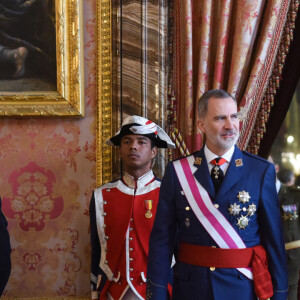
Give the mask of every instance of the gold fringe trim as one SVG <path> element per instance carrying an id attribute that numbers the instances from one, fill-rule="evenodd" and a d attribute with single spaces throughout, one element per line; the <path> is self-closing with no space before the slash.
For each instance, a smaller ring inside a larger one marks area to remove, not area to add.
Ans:
<path id="1" fill-rule="evenodd" d="M 287 21 L 285 25 L 277 55 L 275 61 L 272 73 L 269 80 L 268 86 L 261 105 L 256 121 L 255 126 L 250 139 L 247 149 L 248 152 L 252 153 L 257 155 L 260 145 L 262 139 L 266 130 L 266 124 L 269 118 L 272 106 L 274 105 L 274 99 L 277 91 L 280 85 L 280 81 L 287 54 L 289 51 L 290 45 L 293 39 L 293 32 L 295 28 L 295 21 L 297 16 L 299 5 L 299 0 L 291 0 L 289 11 L 287 17 Z"/>
<path id="2" fill-rule="evenodd" d="M 168 131 L 169 135 L 174 139 L 176 135 L 175 131 L 178 127 L 177 120 L 177 102 L 173 88 L 176 85 L 174 75 L 175 77 L 174 54 L 174 49 L 177 43 L 174 43 L 175 33 L 174 2 L 170 0 L 169 5 L 169 33 L 168 42 L 169 46 L 168 50 L 169 60 L 169 72 L 168 95 L 167 119 Z M 171 161 L 179 157 L 179 153 L 178 149 L 168 149 L 168 160 Z M 175 139 L 174 142 L 176 143 Z"/>

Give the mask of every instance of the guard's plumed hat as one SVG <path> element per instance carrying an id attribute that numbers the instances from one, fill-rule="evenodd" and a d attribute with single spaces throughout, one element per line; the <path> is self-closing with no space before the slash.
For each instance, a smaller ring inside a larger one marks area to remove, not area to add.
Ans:
<path id="1" fill-rule="evenodd" d="M 137 135 L 142 135 L 147 137 L 151 139 L 158 148 L 175 148 L 175 145 L 167 134 L 163 129 L 153 122 L 143 117 L 132 115 L 134 116 L 129 116 L 125 118 L 123 122 L 120 130 L 112 137 L 106 141 L 106 144 L 112 146 L 120 146 L 121 138 L 126 135 L 136 134 Z"/>

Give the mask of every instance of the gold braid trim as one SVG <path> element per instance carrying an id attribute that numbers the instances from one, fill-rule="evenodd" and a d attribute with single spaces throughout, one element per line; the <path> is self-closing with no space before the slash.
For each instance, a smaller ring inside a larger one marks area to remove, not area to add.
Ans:
<path id="1" fill-rule="evenodd" d="M 274 99 L 277 91 L 280 85 L 280 81 L 287 54 L 289 51 L 290 45 L 293 39 L 293 32 L 295 28 L 295 21 L 297 16 L 299 5 L 299 0 L 291 0 L 290 5 L 289 11 L 287 17 L 287 21 L 285 25 L 277 55 L 275 61 L 271 76 L 270 76 L 268 85 L 263 99 L 261 105 L 256 121 L 247 149 L 248 152 L 252 153 L 257 155 L 260 145 L 262 139 L 266 130 L 266 124 L 270 115 L 271 109 L 274 104 Z"/>

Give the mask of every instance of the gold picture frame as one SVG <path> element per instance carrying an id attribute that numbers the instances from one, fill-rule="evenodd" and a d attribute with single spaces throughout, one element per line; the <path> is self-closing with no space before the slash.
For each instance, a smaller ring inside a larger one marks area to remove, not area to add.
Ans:
<path id="1" fill-rule="evenodd" d="M 98 104 L 97 111 L 97 146 L 96 169 L 97 179 L 96 178 L 97 187 L 111 180 L 112 176 L 112 148 L 105 144 L 105 141 L 111 137 L 112 129 L 112 5 L 111 0 L 99 0 L 97 3 L 97 84 L 98 88 L 97 93 Z"/>
<path id="2" fill-rule="evenodd" d="M 12 92 L 0 91 L 0 116 L 15 117 L 33 117 L 37 116 L 44 117 L 84 117 L 84 69 L 83 54 L 84 50 L 83 43 L 82 0 L 55 0 L 55 6 L 56 28 L 56 56 L 57 78 L 57 87 L 56 91 L 42 91 Z"/>

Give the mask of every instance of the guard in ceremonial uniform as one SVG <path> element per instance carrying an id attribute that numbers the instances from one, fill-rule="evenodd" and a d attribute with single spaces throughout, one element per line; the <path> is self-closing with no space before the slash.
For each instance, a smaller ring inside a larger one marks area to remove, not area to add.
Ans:
<path id="1" fill-rule="evenodd" d="M 239 124 L 236 100 L 224 90 L 212 90 L 203 94 L 199 101 L 198 112 L 199 116 L 198 127 L 205 136 L 205 146 L 200 150 L 187 157 L 175 161 L 168 164 L 161 186 L 159 202 L 152 232 L 150 237 L 147 280 L 147 300 L 167 300 L 168 267 L 174 252 L 175 260 L 172 300 L 248 300 L 267 299 L 286 300 L 288 287 L 286 261 L 278 198 L 275 186 L 275 170 L 273 165 L 264 159 L 240 150 L 235 144 L 239 135 Z"/>
<path id="2" fill-rule="evenodd" d="M 300 209 L 300 186 L 293 186 L 289 187 L 282 184 L 279 191 L 278 195 L 280 203 L 281 212 L 286 252 L 287 250 L 287 259 L 288 271 L 289 283 L 288 300 L 297 300 L 298 283 L 299 279 L 300 263 L 300 223 L 299 219 Z"/>
<path id="3" fill-rule="evenodd" d="M 154 123 L 142 117 L 136 116 L 130 116 L 125 119 L 119 132 L 108 141 L 108 145 L 119 146 L 119 152 L 121 157 L 124 174 L 120 179 L 106 184 L 94 190 L 90 206 L 91 244 L 92 244 L 91 275 L 92 299 L 99 299 L 130 300 L 145 299 L 146 293 L 146 281 L 149 240 L 157 207 L 160 187 L 161 182 L 154 176 L 151 168 L 152 160 L 157 155 L 157 148 L 175 148 L 174 144 L 163 130 Z"/>

